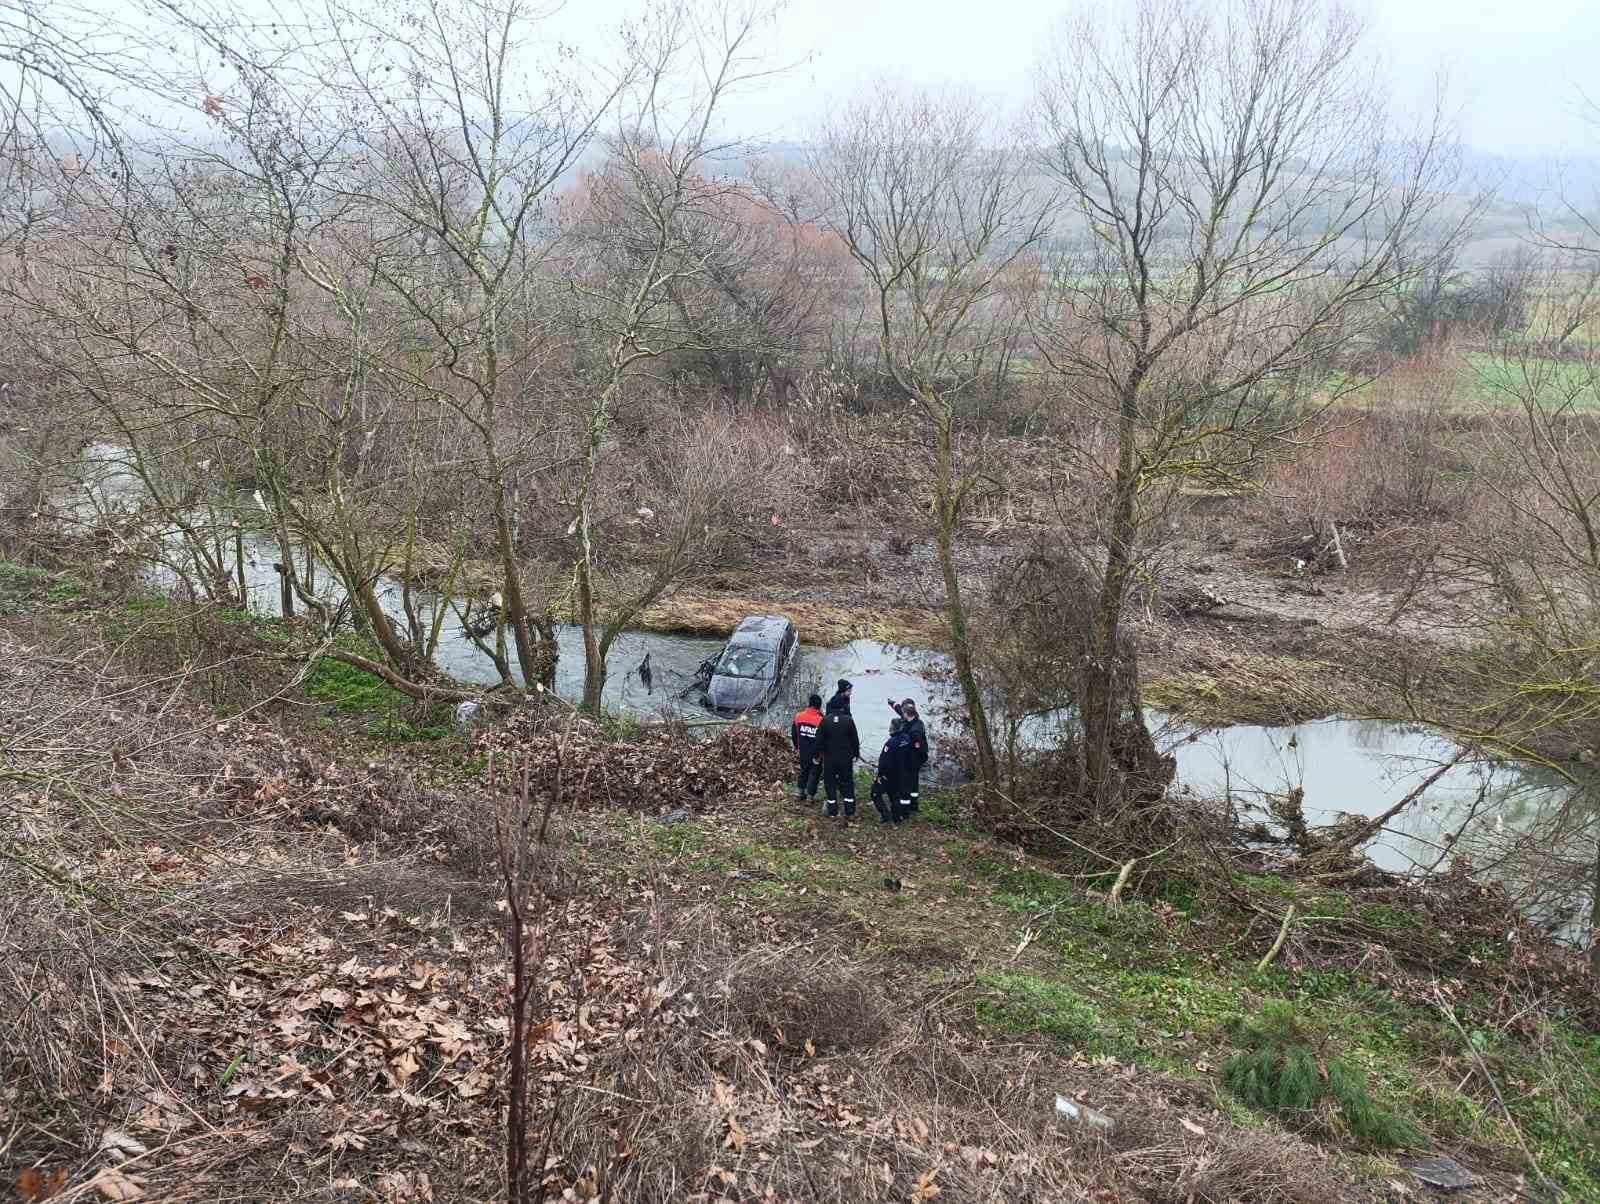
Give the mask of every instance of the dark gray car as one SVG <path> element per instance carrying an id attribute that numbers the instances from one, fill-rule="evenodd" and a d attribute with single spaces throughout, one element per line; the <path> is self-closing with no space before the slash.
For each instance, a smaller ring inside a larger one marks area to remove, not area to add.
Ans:
<path id="1" fill-rule="evenodd" d="M 800 640 L 793 622 L 781 616 L 766 615 L 748 617 L 741 621 L 718 656 L 707 663 L 706 705 L 715 711 L 737 713 L 763 709 L 777 697 L 784 679 L 796 660 Z"/>

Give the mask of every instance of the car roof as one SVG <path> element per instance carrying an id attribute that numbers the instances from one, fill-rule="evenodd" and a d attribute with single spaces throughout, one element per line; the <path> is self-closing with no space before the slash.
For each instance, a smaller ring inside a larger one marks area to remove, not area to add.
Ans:
<path id="1" fill-rule="evenodd" d="M 793 626 L 792 622 L 783 616 L 763 615 L 746 617 L 738 624 L 729 640 L 730 645 L 749 646 L 776 649 Z"/>

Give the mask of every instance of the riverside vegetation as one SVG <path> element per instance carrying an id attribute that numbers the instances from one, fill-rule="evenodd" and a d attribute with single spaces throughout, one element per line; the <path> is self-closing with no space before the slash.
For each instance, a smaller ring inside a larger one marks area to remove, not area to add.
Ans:
<path id="1" fill-rule="evenodd" d="M 0 180 L 0 314 L 0 1015 L 0 1186 L 27 1200 L 946 1200 L 1357 1201 L 1428 1196 L 1422 1154 L 1470 1167 L 1469 1199 L 1600 1199 L 1600 824 L 1591 784 L 1600 731 L 1599 221 L 1581 196 L 1544 209 L 1472 187 L 1446 112 L 1396 117 L 1370 78 L 1361 24 L 1323 0 L 1078 5 L 1043 51 L 1023 137 L 955 88 L 865 87 L 794 147 L 741 142 L 728 116 L 783 63 L 777 10 L 736 0 L 649 5 L 613 46 L 542 51 L 548 13 L 522 5 L 337 3 L 269 25 L 228 5 L 138 5 L 139 17 L 25 0 L 0 27 Z M 640 630 L 720 636 L 746 612 L 789 614 L 810 643 L 900 642 L 942 653 L 937 741 L 973 781 L 924 795 L 922 820 L 896 832 L 829 827 L 785 798 L 786 745 L 767 728 L 616 706 Z M 1318 827 L 1297 782 L 1250 782 L 1260 806 L 1187 792 L 1148 708 L 1206 725 L 1346 716 L 1431 725 L 1468 759 L 1534 765 L 1560 792 L 1537 810 L 1484 790 L 1432 850 L 1433 873 L 1386 874 L 1362 850 L 1431 802 L 1423 790 Z"/>
<path id="2" fill-rule="evenodd" d="M 1584 965 L 1525 922 L 1502 892 L 1460 875 L 1421 885 L 1360 869 L 1308 877 L 1273 871 L 1218 832 L 1138 869 L 1111 899 L 1119 869 L 1094 857 L 1031 853 L 994 836 L 971 789 L 931 793 L 924 823 L 904 832 L 836 831 L 787 799 L 782 740 L 758 728 L 698 744 L 686 732 L 582 726 L 565 753 L 580 780 L 558 818 L 559 868 L 542 934 L 546 988 L 534 1061 L 547 1144 L 543 1188 L 636 1199 L 743 1192 L 897 1197 L 935 1185 L 952 1198 L 1353 1200 L 1425 1189 L 1399 1166 L 1410 1150 L 1448 1151 L 1483 1177 L 1477 1197 L 1588 1198 L 1600 1182 L 1593 1137 L 1600 1114 L 1600 1017 Z M 19 1183 L 91 1182 L 165 1199 L 212 1199 L 245 1174 L 261 1198 L 480 1198 L 498 1182 L 505 952 L 493 865 L 491 762 L 531 752 L 534 780 L 553 783 L 564 718 L 527 716 L 465 734 L 403 695 L 332 661 L 297 685 L 279 646 L 227 632 L 239 654 L 193 664 L 180 634 L 197 623 L 251 631 L 260 621 L 98 596 L 70 577 L 5 564 L 8 1006 L 20 1019 L 7 1044 L 8 1156 Z M 1108 1137 L 1067 1125 L 1052 1109 L 1062 1092 L 1116 1119 Z M 147 1153 L 77 1160 L 112 1131 Z M 691 802 L 692 819 L 664 826 L 663 800 Z M 1302 919 L 1264 967 L 1290 905 Z"/>

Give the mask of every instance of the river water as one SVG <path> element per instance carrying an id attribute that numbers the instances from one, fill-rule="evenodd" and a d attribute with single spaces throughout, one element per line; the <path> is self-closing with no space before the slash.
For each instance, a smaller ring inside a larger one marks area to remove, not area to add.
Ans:
<path id="1" fill-rule="evenodd" d="M 887 737 L 892 712 L 888 700 L 913 698 L 929 713 L 949 700 L 933 679 L 942 658 L 928 652 L 861 640 L 834 649 L 807 645 L 804 630 L 797 663 L 769 710 L 748 716 L 747 721 L 785 729 L 812 691 L 829 697 L 841 679 L 852 682 L 853 711 L 865 751 L 871 756 Z M 608 679 L 602 698 L 605 708 L 651 720 L 677 715 L 700 719 L 709 718 L 695 696 L 682 696 L 701 663 L 722 648 L 721 640 L 628 630 L 615 641 L 608 656 Z M 78 492 L 67 504 L 81 517 L 132 511 L 146 496 L 142 485 L 126 464 L 124 450 L 110 443 L 93 443 L 83 453 L 84 474 Z M 265 615 L 279 614 L 279 578 L 272 566 L 279 556 L 276 541 L 265 541 L 248 532 L 250 521 L 267 517 L 246 504 L 239 514 L 245 525 L 245 586 L 250 610 Z M 439 667 L 460 681 L 494 686 L 500 681 L 496 667 L 463 629 L 459 616 L 447 605 L 436 658 Z M 555 683 L 557 695 L 574 702 L 582 697 L 584 669 L 581 627 L 563 623 L 556 628 L 559 651 Z M 377 592 L 385 612 L 405 623 L 400 582 L 384 579 Z M 430 626 L 441 600 L 430 591 L 413 588 L 413 603 L 425 626 Z M 319 598 L 336 604 L 344 594 L 324 567 L 315 574 Z M 156 565 L 148 577 L 157 588 L 174 589 L 178 580 L 173 570 Z M 636 669 L 647 653 L 651 659 L 651 690 L 640 680 Z M 174 538 L 167 541 L 174 555 L 183 545 Z"/>
<path id="2" fill-rule="evenodd" d="M 1297 786 L 1304 791 L 1303 812 L 1312 826 L 1334 822 L 1343 814 L 1371 817 L 1382 814 L 1459 749 L 1437 731 L 1413 724 L 1335 718 L 1280 727 L 1244 725 L 1201 730 L 1152 711 L 1151 726 L 1177 763 L 1176 792 L 1198 798 L 1230 797 L 1245 811 Z M 1453 768 L 1366 847 L 1377 865 L 1395 871 L 1449 866 L 1451 836 L 1460 834 L 1459 849 L 1491 844 L 1506 831 L 1529 831 L 1567 804 L 1570 787 L 1551 776 L 1513 762 L 1465 761 Z M 853 682 L 853 714 L 869 759 L 887 736 L 891 699 L 916 698 L 936 744 L 942 719 L 955 705 L 943 656 L 864 640 L 831 649 L 802 644 L 796 667 L 769 711 L 748 716 L 746 721 L 785 729 L 810 692 L 829 696 L 840 678 Z M 694 696 L 682 696 L 700 664 L 722 646 L 719 640 L 629 631 L 611 649 L 604 706 L 643 718 L 708 717 Z M 90 510 L 130 509 L 143 493 L 120 462 L 120 449 L 97 443 L 84 453 L 89 470 L 75 505 Z M 492 662 L 463 631 L 455 613 L 446 612 L 437 660 L 457 680 L 494 685 L 499 679 Z M 246 539 L 246 583 L 251 609 L 276 615 L 279 595 L 275 545 Z M 582 696 L 583 668 L 580 628 L 561 625 L 556 693 L 572 701 Z M 1575 897 L 1539 905 L 1569 935 L 1583 929 L 1588 900 Z M 386 580 L 379 595 L 387 612 L 403 618 L 399 583 Z M 426 623 L 439 600 L 424 590 L 412 593 Z M 651 659 L 653 689 L 647 689 L 635 670 L 647 652 Z M 335 601 L 338 589 L 324 571 L 317 576 L 323 595 Z M 173 575 L 157 569 L 152 582 L 171 587 Z M 1050 724 L 1033 727 L 1034 739 L 1048 739 Z"/>

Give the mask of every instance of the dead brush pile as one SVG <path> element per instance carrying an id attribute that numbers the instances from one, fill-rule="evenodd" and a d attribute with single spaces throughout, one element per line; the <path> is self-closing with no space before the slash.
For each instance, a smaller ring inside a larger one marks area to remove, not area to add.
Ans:
<path id="1" fill-rule="evenodd" d="M 761 793 L 788 776 L 792 754 L 785 738 L 775 731 L 736 723 L 703 740 L 681 725 L 649 729 L 622 741 L 610 738 L 596 723 L 520 713 L 504 724 L 478 733 L 473 740 L 473 750 L 505 765 L 513 755 L 527 765 L 532 791 L 541 796 L 560 787 L 567 807 L 580 810 L 654 811 L 677 808 L 704 810 Z M 488 782 L 494 770 L 486 764 L 483 781 Z"/>
<path id="2" fill-rule="evenodd" d="M 1422 884 L 1363 864 L 1344 887 L 1355 906 L 1348 915 L 1296 929 L 1284 944 L 1285 965 L 1348 969 L 1398 998 L 1424 1009 L 1435 1005 L 1435 989 L 1473 997 L 1482 1017 L 1537 1042 L 1553 1016 L 1588 1034 L 1600 1033 L 1600 982 L 1579 948 L 1551 941 L 1513 902 L 1502 883 L 1475 881 L 1461 865 Z M 1259 941 L 1268 924 L 1260 922 L 1245 930 L 1240 939 Z M 1326 875 L 1326 866 L 1307 861 L 1308 873 Z M 1390 917 L 1388 923 L 1375 922 L 1368 916 Z"/>

